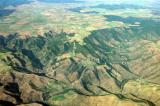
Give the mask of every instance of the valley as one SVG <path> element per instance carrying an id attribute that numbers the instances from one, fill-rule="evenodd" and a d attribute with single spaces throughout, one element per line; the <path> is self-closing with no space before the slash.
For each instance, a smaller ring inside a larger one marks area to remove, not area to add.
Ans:
<path id="1" fill-rule="evenodd" d="M 0 15 L 0 93 L 0 106 L 66 106 L 160 106 L 160 29 L 160 16 L 144 5 L 139 5 L 123 4 L 119 3 L 114 5 L 104 2 L 99 1 L 99 2 L 86 1 L 66 0 L 59 1 L 53 0 L 31 0 L 30 2 L 19 4 L 15 6 L 11 4 L 6 4 L 7 6 L 0 10 L 4 12 L 4 14 Z"/>

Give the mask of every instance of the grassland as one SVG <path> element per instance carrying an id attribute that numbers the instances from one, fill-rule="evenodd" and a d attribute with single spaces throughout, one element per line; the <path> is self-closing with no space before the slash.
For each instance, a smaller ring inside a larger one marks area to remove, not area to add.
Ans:
<path id="1" fill-rule="evenodd" d="M 49 31 L 49 30 L 59 32 L 63 31 L 69 33 L 75 33 L 75 36 L 70 38 L 71 42 L 76 40 L 82 44 L 83 44 L 83 39 L 92 33 L 91 32 L 91 31 L 100 29 L 118 27 L 129 27 L 135 25 L 125 23 L 120 21 L 107 21 L 105 16 L 103 15 L 114 15 L 124 17 L 148 18 L 155 18 L 159 17 L 153 14 L 147 9 L 122 9 L 112 10 L 101 8 L 96 8 L 95 4 L 94 3 L 88 4 L 84 4 L 87 6 L 82 8 L 83 4 L 79 3 L 55 4 L 57 3 L 44 3 L 36 1 L 29 4 L 25 4 L 15 7 L 6 7 L 6 9 L 15 9 L 16 11 L 11 14 L 10 15 L 0 19 L 0 34 L 4 35 L 8 35 L 8 34 L 17 32 L 22 36 L 20 37 L 28 36 L 43 35 L 43 33 Z M 73 9 L 80 8 L 81 6 L 80 12 L 75 12 L 71 10 Z M 97 12 L 97 14 L 91 14 L 86 12 Z"/>

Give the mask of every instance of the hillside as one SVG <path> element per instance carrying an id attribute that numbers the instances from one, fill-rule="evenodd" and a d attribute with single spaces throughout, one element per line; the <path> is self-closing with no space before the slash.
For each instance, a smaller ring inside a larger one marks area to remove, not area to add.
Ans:
<path id="1" fill-rule="evenodd" d="M 122 1 L 116 0 L 111 0 L 107 2 L 103 0 L 24 0 L 1 0 L 0 3 L 0 106 L 160 106 L 160 28 L 159 1 L 149 1 L 141 0 L 141 2 L 126 0 Z"/>
<path id="2" fill-rule="evenodd" d="M 155 21 L 149 21 L 147 26 L 140 30 L 139 32 L 137 26 L 129 30 L 124 28 L 105 29 L 93 31 L 91 35 L 84 39 L 85 45 L 80 45 L 77 41 L 69 42 L 71 37 L 75 34 L 68 34 L 64 32 L 58 33 L 50 31 L 42 36 L 36 37 L 30 37 L 23 39 L 18 37 L 18 34 L 12 34 L 6 37 L 0 36 L 1 45 L 0 43 L 1 50 L 0 55 L 2 69 L 1 70 L 1 82 L 2 94 L 1 98 L 6 102 L 10 102 L 16 104 L 26 103 L 55 104 L 59 105 L 62 103 L 72 106 L 69 100 L 75 99 L 80 106 L 86 105 L 79 103 L 80 98 L 85 99 L 87 104 L 92 104 L 92 102 L 99 103 L 99 98 L 111 98 L 117 101 L 114 106 L 122 106 L 125 104 L 130 104 L 134 106 L 140 105 L 147 106 L 156 106 L 160 105 L 159 98 L 159 75 L 160 75 L 159 71 L 160 67 L 159 62 L 160 43 L 158 34 L 159 30 L 154 30 L 146 29 L 149 24 Z M 150 38 L 150 34 L 152 34 L 152 39 Z M 11 97 L 8 100 L 4 98 Z M 104 102 L 99 106 L 103 106 Z M 96 101 L 91 99 L 96 98 Z"/>

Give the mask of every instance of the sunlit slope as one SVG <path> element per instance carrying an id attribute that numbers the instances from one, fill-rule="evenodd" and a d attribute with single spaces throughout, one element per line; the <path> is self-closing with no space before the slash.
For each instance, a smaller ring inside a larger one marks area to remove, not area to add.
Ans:
<path id="1" fill-rule="evenodd" d="M 0 17 L 0 96 L 0 104 L 6 104 L 10 106 L 18 105 L 19 106 L 31 105 L 44 106 L 116 106 L 160 106 L 160 29 L 159 31 L 160 24 L 157 6 L 153 9 L 154 6 L 149 7 L 145 6 L 129 4 L 123 5 L 118 4 L 114 5 L 108 4 L 98 4 L 90 2 L 83 7 L 84 4 L 80 2 L 77 3 L 73 0 L 68 0 L 66 5 L 60 2 L 56 3 L 46 2 L 38 2 L 42 0 L 34 0 L 34 2 L 27 2 L 28 4 L 23 4 L 23 2 L 12 8 L 12 3 L 6 8 L 2 7 L 1 13 L 7 12 Z"/>
<path id="2" fill-rule="evenodd" d="M 18 38 L 18 35 L 14 34 L 7 37 L 1 37 L 1 48 L 5 54 L 2 53 L 1 59 L 3 63 L 12 68 L 11 72 L 15 74 L 18 73 L 33 75 L 46 78 L 44 82 L 47 80 L 50 80 L 46 83 L 42 83 L 44 84 L 40 91 L 46 96 L 41 96 L 51 104 L 69 104 L 73 102 L 67 100 L 68 98 L 77 96 L 79 94 L 84 95 L 76 98 L 86 98 L 88 104 L 89 102 L 91 105 L 93 100 L 95 104 L 99 104 L 99 100 L 102 100 L 101 106 L 105 104 L 112 105 L 112 99 L 118 102 L 114 102 L 116 106 L 122 106 L 126 104 L 137 105 L 144 105 L 154 106 L 159 105 L 159 88 L 160 80 L 158 76 L 160 75 L 159 68 L 160 70 L 159 59 L 160 46 L 159 41 L 159 31 L 156 27 L 160 24 L 154 20 L 142 20 L 146 22 L 142 26 L 129 28 L 119 28 L 105 29 L 94 31 L 89 36 L 84 39 L 84 45 L 80 45 L 77 41 L 70 42 L 70 37 L 74 36 L 74 34 L 68 34 L 63 32 L 59 33 L 51 32 L 46 33 L 42 36 L 36 37 L 29 37 L 25 39 Z M 111 102 L 107 101 L 103 101 L 104 98 L 110 98 Z M 75 98 L 75 104 L 80 100 Z M 151 28 L 147 26 L 152 25 L 154 22 L 154 26 Z M 84 96 L 90 96 L 92 97 L 82 97 Z M 96 101 L 93 99 L 97 97 Z M 82 106 L 85 106 L 82 102 Z"/>

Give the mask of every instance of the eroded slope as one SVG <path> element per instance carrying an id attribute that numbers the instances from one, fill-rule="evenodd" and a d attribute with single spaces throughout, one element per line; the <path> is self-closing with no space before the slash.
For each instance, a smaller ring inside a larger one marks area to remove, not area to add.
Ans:
<path id="1" fill-rule="evenodd" d="M 159 37 L 160 31 L 156 28 L 160 24 L 154 20 L 139 20 L 142 24 L 140 27 L 134 26 L 130 28 L 119 28 L 105 29 L 94 31 L 89 36 L 84 39 L 84 45 L 80 45 L 76 40 L 71 42 L 70 39 L 75 34 L 68 34 L 63 32 L 57 33 L 50 31 L 42 36 L 36 37 L 19 38 L 18 34 L 13 34 L 6 37 L 0 36 L 0 57 L 2 69 L 1 70 L 1 90 L 3 95 L 1 99 L 2 101 L 6 101 L 17 105 L 25 103 L 38 103 L 44 105 L 53 105 L 76 106 L 97 105 L 103 106 L 107 105 L 112 106 L 123 106 L 127 105 L 134 106 L 160 106 L 160 96 L 159 86 L 160 74 L 159 70 L 160 68 L 159 61 L 160 45 Z M 6 88 L 6 86 L 13 87 L 10 85 L 17 86 L 16 92 Z M 155 24 L 152 28 L 147 26 Z M 10 98 L 10 95 L 12 99 L 5 99 Z M 81 101 L 85 101 L 82 104 Z"/>

